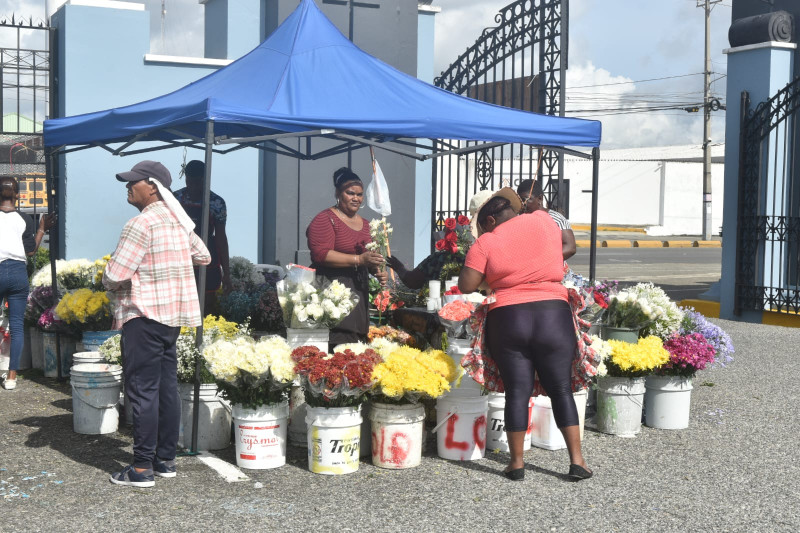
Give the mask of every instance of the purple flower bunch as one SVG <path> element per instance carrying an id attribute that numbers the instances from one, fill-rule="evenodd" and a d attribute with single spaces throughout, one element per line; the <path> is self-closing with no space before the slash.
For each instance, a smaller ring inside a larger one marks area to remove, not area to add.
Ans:
<path id="1" fill-rule="evenodd" d="M 670 361 L 659 369 L 659 374 L 666 375 L 677 375 L 691 377 L 699 370 L 703 370 L 714 362 L 716 352 L 712 345 L 699 333 L 690 333 L 683 335 L 675 334 L 665 342 L 663 346 L 670 354 Z"/>
<path id="2" fill-rule="evenodd" d="M 62 323 L 55 318 L 54 311 L 55 306 L 47 309 L 42 313 L 37 322 L 37 325 L 44 330 L 49 331 L 56 329 Z"/>
<path id="3" fill-rule="evenodd" d="M 678 333 L 682 335 L 690 333 L 697 333 L 703 336 L 708 343 L 715 349 L 715 357 L 713 364 L 723 367 L 733 361 L 734 346 L 730 337 L 722 328 L 708 321 L 706 317 L 692 309 L 684 309 L 685 315 Z"/>
<path id="4" fill-rule="evenodd" d="M 57 304 L 60 298 L 57 293 L 53 290 L 52 286 L 47 285 L 34 288 L 29 294 L 24 315 L 25 324 L 29 326 L 36 326 L 43 312 Z"/>

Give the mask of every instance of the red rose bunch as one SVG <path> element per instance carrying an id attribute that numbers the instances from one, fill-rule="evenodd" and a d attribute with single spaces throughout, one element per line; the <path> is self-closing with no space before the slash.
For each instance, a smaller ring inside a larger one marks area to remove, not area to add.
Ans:
<path id="1" fill-rule="evenodd" d="M 465 255 L 469 243 L 465 241 L 469 232 L 468 227 L 470 223 L 470 219 L 463 215 L 458 215 L 456 218 L 450 217 L 444 220 L 445 236 L 436 242 L 435 246 L 438 251 L 446 251 L 452 254 L 457 254 L 460 252 Z"/>
<path id="2" fill-rule="evenodd" d="M 460 295 L 463 293 L 459 290 L 457 285 L 454 285 L 443 294 L 446 295 Z"/>
<path id="3" fill-rule="evenodd" d="M 354 406 L 361 403 L 363 394 L 372 387 L 372 372 L 375 365 L 381 362 L 381 358 L 374 350 L 368 349 L 360 355 L 348 350 L 330 355 L 312 346 L 303 346 L 292 351 L 292 359 L 296 362 L 295 371 L 303 383 L 307 404 L 317 407 L 339 407 Z"/>

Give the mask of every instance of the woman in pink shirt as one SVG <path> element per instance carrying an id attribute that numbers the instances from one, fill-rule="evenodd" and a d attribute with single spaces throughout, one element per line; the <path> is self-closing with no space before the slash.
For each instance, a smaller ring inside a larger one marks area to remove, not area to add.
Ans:
<path id="1" fill-rule="evenodd" d="M 535 373 L 550 398 L 555 420 L 565 439 L 570 457 L 569 475 L 574 479 L 584 479 L 592 476 L 582 455 L 577 411 L 572 393 L 571 378 L 573 360 L 576 352 L 576 336 L 566 288 L 562 285 L 563 269 L 561 230 L 544 210 L 518 216 L 521 206 L 519 196 L 509 187 L 488 196 L 473 219 L 473 230 L 477 239 L 468 252 L 459 280 L 459 289 L 464 293 L 473 292 L 484 283 L 489 285 L 494 302 L 490 304 L 485 332 L 489 353 L 497 365 L 505 388 L 505 421 L 511 459 L 504 473 L 510 480 L 524 479 L 523 445 L 528 423 L 528 403 L 533 391 Z"/>

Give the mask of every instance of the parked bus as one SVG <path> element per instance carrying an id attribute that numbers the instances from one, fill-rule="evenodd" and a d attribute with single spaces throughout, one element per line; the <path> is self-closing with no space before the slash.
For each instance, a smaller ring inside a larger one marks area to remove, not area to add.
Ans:
<path id="1" fill-rule="evenodd" d="M 47 200 L 47 193 L 45 185 L 45 177 L 43 173 L 30 174 L 17 177 L 19 185 L 19 208 L 43 208 L 46 210 L 48 205 Z"/>

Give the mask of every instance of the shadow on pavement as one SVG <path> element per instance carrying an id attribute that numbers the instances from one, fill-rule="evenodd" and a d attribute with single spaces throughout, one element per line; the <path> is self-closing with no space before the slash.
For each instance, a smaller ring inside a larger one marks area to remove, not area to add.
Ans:
<path id="1" fill-rule="evenodd" d="M 129 442 L 118 438 L 117 434 L 101 435 L 85 435 L 74 433 L 73 426 L 72 414 L 62 414 L 47 416 L 34 416 L 10 421 L 11 424 L 33 428 L 34 432 L 28 435 L 24 445 L 29 448 L 49 448 L 78 463 L 110 472 L 122 465 L 129 464 L 132 458 Z M 58 400 L 53 405 L 62 401 Z"/>

